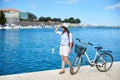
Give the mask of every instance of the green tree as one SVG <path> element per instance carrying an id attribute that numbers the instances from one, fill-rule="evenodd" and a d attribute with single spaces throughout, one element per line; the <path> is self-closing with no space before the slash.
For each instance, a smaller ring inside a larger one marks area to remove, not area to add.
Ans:
<path id="1" fill-rule="evenodd" d="M 52 21 L 57 22 L 57 18 L 53 18 Z"/>
<path id="2" fill-rule="evenodd" d="M 58 23 L 59 22 L 61 22 L 63 21 L 59 18 L 57 18 Z"/>
<path id="3" fill-rule="evenodd" d="M 2 12 L 0 12 L 0 24 L 2 25 L 6 23 L 6 21 L 5 14 Z"/>
<path id="4" fill-rule="evenodd" d="M 66 18 L 62 21 L 64 22 L 67 23 L 81 23 L 80 19 L 76 18 L 78 19 L 75 19 L 72 17 L 68 18 Z"/>
<path id="5" fill-rule="evenodd" d="M 39 20 L 41 22 L 46 22 L 50 21 L 59 22 L 72 23 L 81 23 L 80 19 L 77 18 L 77 19 L 72 18 L 74 17 L 66 18 L 62 21 L 61 18 L 53 18 L 53 19 L 50 17 L 40 17 Z"/>
<path id="6" fill-rule="evenodd" d="M 62 22 L 63 21 L 59 18 L 53 18 L 52 21 L 58 22 Z"/>
<path id="7" fill-rule="evenodd" d="M 52 17 L 46 17 L 46 18 L 45 22 L 53 20 L 50 18 Z"/>
<path id="8" fill-rule="evenodd" d="M 28 12 L 28 19 L 30 20 L 37 19 L 37 17 L 32 13 Z"/>
<path id="9" fill-rule="evenodd" d="M 69 19 L 65 18 L 63 21 L 63 22 L 68 23 L 69 23 Z"/>
<path id="10" fill-rule="evenodd" d="M 74 18 L 72 17 L 69 18 L 69 23 L 74 23 Z"/>
<path id="11" fill-rule="evenodd" d="M 44 22 L 46 19 L 46 18 L 41 16 L 39 19 L 40 22 Z"/>
<path id="12" fill-rule="evenodd" d="M 76 19 L 75 18 L 74 23 L 80 23 L 82 22 L 78 19 Z"/>
<path id="13" fill-rule="evenodd" d="M 53 20 L 51 18 L 51 17 L 40 17 L 39 20 L 41 22 L 45 22 Z"/>

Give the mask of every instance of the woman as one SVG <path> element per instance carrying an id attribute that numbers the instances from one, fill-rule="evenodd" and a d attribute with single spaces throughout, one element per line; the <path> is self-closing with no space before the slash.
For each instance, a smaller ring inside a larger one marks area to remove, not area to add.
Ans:
<path id="1" fill-rule="evenodd" d="M 61 39 L 60 46 L 59 54 L 61 55 L 62 63 L 62 70 L 60 71 L 60 75 L 61 74 L 65 73 L 65 64 L 66 62 L 69 66 L 70 68 L 71 66 L 71 64 L 68 58 L 69 53 L 70 54 L 72 46 L 72 35 L 69 31 L 67 27 L 68 26 L 65 26 L 61 24 L 56 27 L 55 32 L 60 35 L 61 35 Z M 62 30 L 63 31 L 58 31 L 58 30 L 61 26 Z"/>

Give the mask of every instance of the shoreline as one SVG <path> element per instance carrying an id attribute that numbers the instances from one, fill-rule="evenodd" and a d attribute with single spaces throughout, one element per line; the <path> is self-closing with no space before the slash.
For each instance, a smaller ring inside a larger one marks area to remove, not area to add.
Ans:
<path id="1" fill-rule="evenodd" d="M 38 26 L 31 26 L 27 27 L 29 26 L 23 27 L 18 27 L 20 26 L 14 27 L 1 27 L 0 25 L 0 30 L 13 30 L 26 29 L 36 29 L 49 28 L 56 28 L 53 26 L 44 26 L 46 27 Z M 84 27 L 80 26 L 82 27 L 68 27 L 71 28 L 120 28 L 120 27 L 95 27 L 97 26 L 90 27 L 92 26 L 88 27 Z"/>
<path id="2" fill-rule="evenodd" d="M 120 78 L 119 74 L 120 75 L 119 71 L 120 73 L 120 69 L 119 65 L 120 67 L 120 62 L 118 61 L 119 62 L 114 62 L 113 65 L 109 71 L 105 72 L 101 72 L 96 69 L 96 67 L 85 66 L 81 66 L 81 67 L 77 74 L 73 75 L 70 74 L 69 69 L 70 68 L 66 68 L 66 72 L 63 74 L 59 74 L 60 69 L 52 70 L 41 71 L 28 73 L 18 74 L 8 75 L 0 76 L 0 80 L 83 80 L 81 79 L 90 80 L 119 80 Z"/>
<path id="3" fill-rule="evenodd" d="M 56 25 L 58 25 L 58 23 L 44 24 L 46 23 L 36 24 L 38 25 L 34 24 L 29 24 L 25 23 L 28 25 L 23 24 L 25 25 L 18 24 L 20 25 L 12 24 L 0 25 L 0 30 L 3 29 L 7 30 L 8 29 L 31 29 L 44 28 L 56 28 Z M 86 25 L 78 24 L 70 23 L 66 23 L 64 24 L 68 25 L 69 28 L 120 28 L 120 26 L 113 26 L 99 25 Z"/>

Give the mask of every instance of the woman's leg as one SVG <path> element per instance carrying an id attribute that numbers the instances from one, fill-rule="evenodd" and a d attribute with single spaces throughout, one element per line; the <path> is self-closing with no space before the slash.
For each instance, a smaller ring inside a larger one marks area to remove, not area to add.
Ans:
<path id="1" fill-rule="evenodd" d="M 62 70 L 58 73 L 61 74 L 65 73 L 65 65 L 64 56 L 61 55 L 61 59 L 62 61 L 61 66 L 62 64 Z"/>
<path id="2" fill-rule="evenodd" d="M 70 68 L 71 66 L 71 64 L 68 58 L 68 56 L 64 56 L 64 62 L 68 64 L 69 66 Z"/>
<path id="3" fill-rule="evenodd" d="M 61 55 L 62 63 L 62 70 L 65 71 L 65 63 L 64 56 Z"/>

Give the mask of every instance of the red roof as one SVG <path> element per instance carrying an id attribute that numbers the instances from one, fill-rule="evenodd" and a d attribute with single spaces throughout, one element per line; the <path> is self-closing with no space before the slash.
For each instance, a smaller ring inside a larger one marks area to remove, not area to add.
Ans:
<path id="1" fill-rule="evenodd" d="M 0 12 L 3 12 L 1 11 L 6 12 L 20 12 L 20 11 L 12 8 L 8 8 L 6 9 L 0 9 Z"/>

